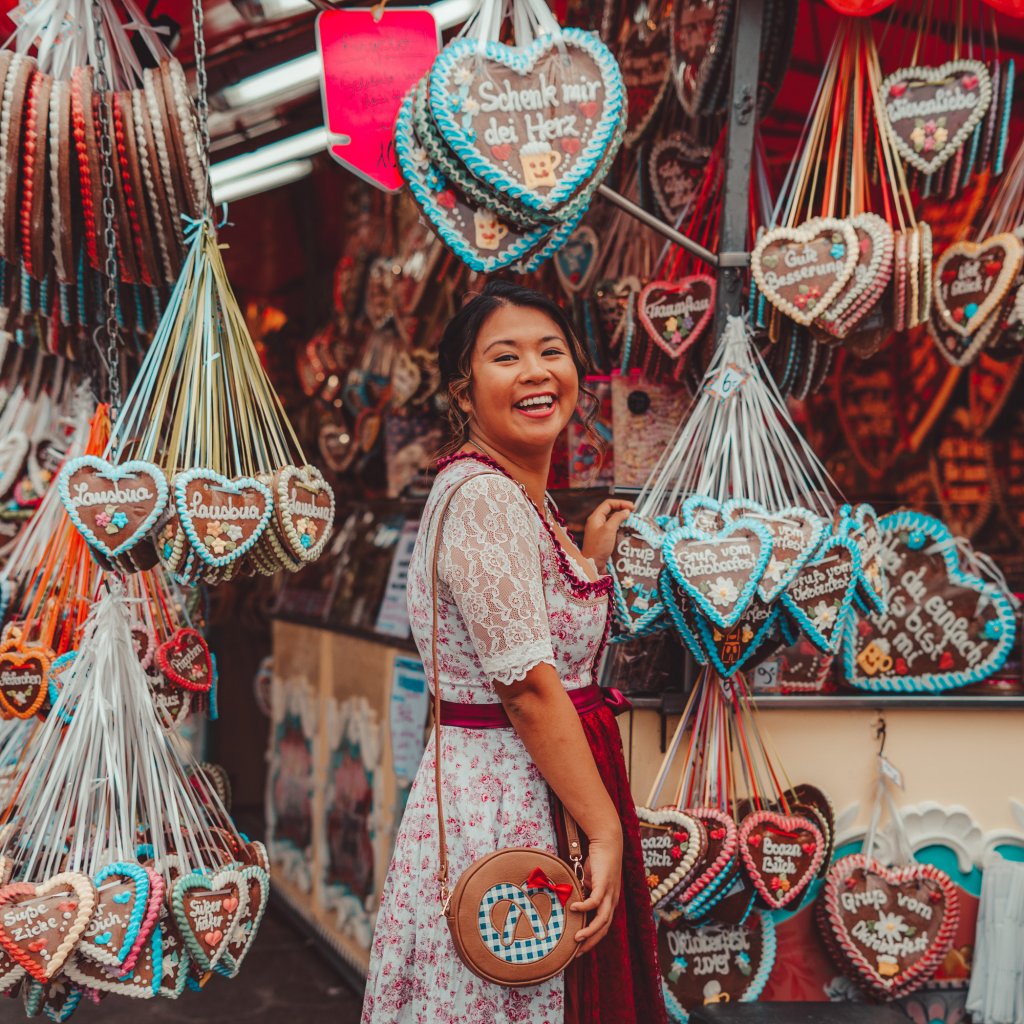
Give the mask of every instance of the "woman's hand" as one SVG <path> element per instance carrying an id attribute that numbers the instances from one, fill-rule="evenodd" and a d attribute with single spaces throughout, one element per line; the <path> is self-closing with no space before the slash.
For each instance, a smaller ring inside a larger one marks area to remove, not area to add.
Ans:
<path id="1" fill-rule="evenodd" d="M 584 870 L 585 884 L 590 894 L 585 900 L 573 904 L 571 908 L 585 913 L 593 911 L 593 916 L 589 923 L 575 934 L 575 940 L 581 944 L 577 955 L 585 955 L 606 935 L 619 902 L 622 876 L 622 837 L 621 830 L 606 838 L 590 838 L 588 854 Z"/>
<path id="2" fill-rule="evenodd" d="M 633 502 L 620 499 L 607 499 L 598 506 L 586 521 L 582 551 L 584 557 L 593 559 L 599 571 L 603 573 L 612 554 L 618 529 L 634 508 Z"/>

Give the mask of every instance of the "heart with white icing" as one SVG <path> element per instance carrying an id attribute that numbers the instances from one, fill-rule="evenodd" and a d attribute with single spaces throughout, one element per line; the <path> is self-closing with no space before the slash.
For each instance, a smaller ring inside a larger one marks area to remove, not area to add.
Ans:
<path id="1" fill-rule="evenodd" d="M 140 935 L 143 943 L 156 921 L 145 922 L 150 893 L 150 879 L 145 869 L 134 863 L 119 862 L 101 868 L 92 878 L 97 892 L 96 908 L 77 948 L 77 956 L 89 959 L 102 966 L 119 969 L 118 973 L 129 973 L 141 948 Z M 144 922 L 148 923 L 148 930 L 142 935 Z"/>
<path id="2" fill-rule="evenodd" d="M 797 322 L 808 325 L 831 306 L 854 275 L 859 256 L 857 232 L 849 221 L 832 218 L 818 218 L 801 227 L 789 228 L 773 228 L 762 235 L 751 255 L 751 269 L 758 286 L 768 302 Z"/>
<path id="3" fill-rule="evenodd" d="M 624 144 L 630 148 L 646 135 L 671 80 L 670 28 L 667 20 L 661 20 L 654 29 L 649 21 L 633 22 L 627 37 L 619 49 L 617 57 L 626 92 L 627 122 Z"/>
<path id="4" fill-rule="evenodd" d="M 261 867 L 251 865 L 243 868 L 240 872 L 247 888 L 246 910 L 240 917 L 231 933 L 221 964 L 232 977 L 237 973 L 245 957 L 251 948 L 266 908 L 270 891 L 269 874 Z"/>
<path id="5" fill-rule="evenodd" d="M 313 562 L 320 556 L 330 536 L 335 514 L 335 497 L 332 489 L 320 471 L 314 466 L 307 465 L 303 467 L 287 466 L 277 472 L 274 479 L 275 496 L 274 511 L 281 539 L 291 554 L 301 562 Z"/>
<path id="6" fill-rule="evenodd" d="M 555 255 L 553 261 L 558 278 L 564 289 L 571 294 L 579 294 L 587 288 L 592 280 L 598 266 L 601 248 L 597 233 L 588 225 L 583 224 L 577 227 Z"/>
<path id="7" fill-rule="evenodd" d="M 825 854 L 825 841 L 819 826 L 808 818 L 765 810 L 747 814 L 739 828 L 739 847 L 746 870 L 760 897 L 770 909 L 779 909 L 799 902 L 801 895 L 817 874 Z"/>
<path id="8" fill-rule="evenodd" d="M 707 838 L 703 823 L 685 812 L 672 808 L 653 809 L 637 805 L 644 866 L 652 907 L 657 908 L 671 902 L 679 892 L 688 885 L 706 853 Z"/>
<path id="9" fill-rule="evenodd" d="M 698 193 L 710 152 L 708 148 L 695 145 L 680 134 L 676 133 L 655 142 L 650 152 L 649 167 L 651 185 L 655 200 L 661 212 L 671 224 L 676 224 L 690 208 Z"/>
<path id="10" fill-rule="evenodd" d="M 709 275 L 693 274 L 676 281 L 654 281 L 646 285 L 639 294 L 637 305 L 638 317 L 651 339 L 672 359 L 678 359 L 702 336 L 714 315 L 715 279 Z"/>

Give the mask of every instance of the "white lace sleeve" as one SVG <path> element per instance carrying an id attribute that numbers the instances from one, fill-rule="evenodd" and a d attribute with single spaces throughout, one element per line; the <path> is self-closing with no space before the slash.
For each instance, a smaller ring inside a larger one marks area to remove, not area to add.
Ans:
<path id="1" fill-rule="evenodd" d="M 508 684 L 523 678 L 529 670 L 541 663 L 555 664 L 542 580 L 537 515 L 515 483 L 497 474 L 486 473 L 471 479 L 461 486 L 451 501 L 444 523 L 439 562 L 439 575 L 448 587 L 461 614 L 484 673 L 493 680 Z"/>

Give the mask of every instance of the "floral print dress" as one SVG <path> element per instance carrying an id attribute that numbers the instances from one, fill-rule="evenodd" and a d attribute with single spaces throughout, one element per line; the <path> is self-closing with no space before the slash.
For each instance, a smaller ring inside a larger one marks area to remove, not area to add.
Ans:
<path id="1" fill-rule="evenodd" d="M 518 485 L 482 459 L 453 459 L 440 471 L 425 509 L 409 572 L 408 599 L 411 627 L 431 684 L 439 677 L 443 700 L 467 703 L 499 703 L 493 684 L 512 684 L 541 662 L 555 666 L 567 690 L 590 685 L 606 637 L 608 577 L 588 582 Z M 370 1024 L 562 1024 L 565 1009 L 563 976 L 520 990 L 477 979 L 458 959 L 439 903 L 434 741 L 431 735 L 408 800 L 383 893 L 373 943 L 362 1021 Z M 514 729 L 442 728 L 442 782 L 452 885 L 474 860 L 503 846 L 532 846 L 557 852 L 547 785 Z M 452 488 L 458 487 L 444 520 L 438 563 L 438 673 L 431 663 L 432 606 L 431 577 L 437 514 Z"/>

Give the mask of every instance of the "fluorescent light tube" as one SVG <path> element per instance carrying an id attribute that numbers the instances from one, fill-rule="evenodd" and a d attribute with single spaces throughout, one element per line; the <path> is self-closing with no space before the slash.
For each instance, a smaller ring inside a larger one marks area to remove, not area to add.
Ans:
<path id="1" fill-rule="evenodd" d="M 257 105 L 265 101 L 283 101 L 317 89 L 320 81 L 322 64 L 318 53 L 311 53 L 302 57 L 276 65 L 264 71 L 246 78 L 236 84 L 225 87 L 220 94 L 223 101 L 232 108 L 238 108 Z"/>
<path id="2" fill-rule="evenodd" d="M 235 178 L 221 184 L 213 186 L 213 199 L 216 204 L 229 203 L 292 183 L 310 175 L 313 167 L 312 161 L 308 159 L 294 160 Z"/>
<path id="3" fill-rule="evenodd" d="M 214 164 L 211 168 L 211 181 L 215 187 L 225 183 L 289 161 L 309 157 L 326 150 L 328 139 L 325 127 L 318 127 L 275 142 L 249 153 Z"/>

